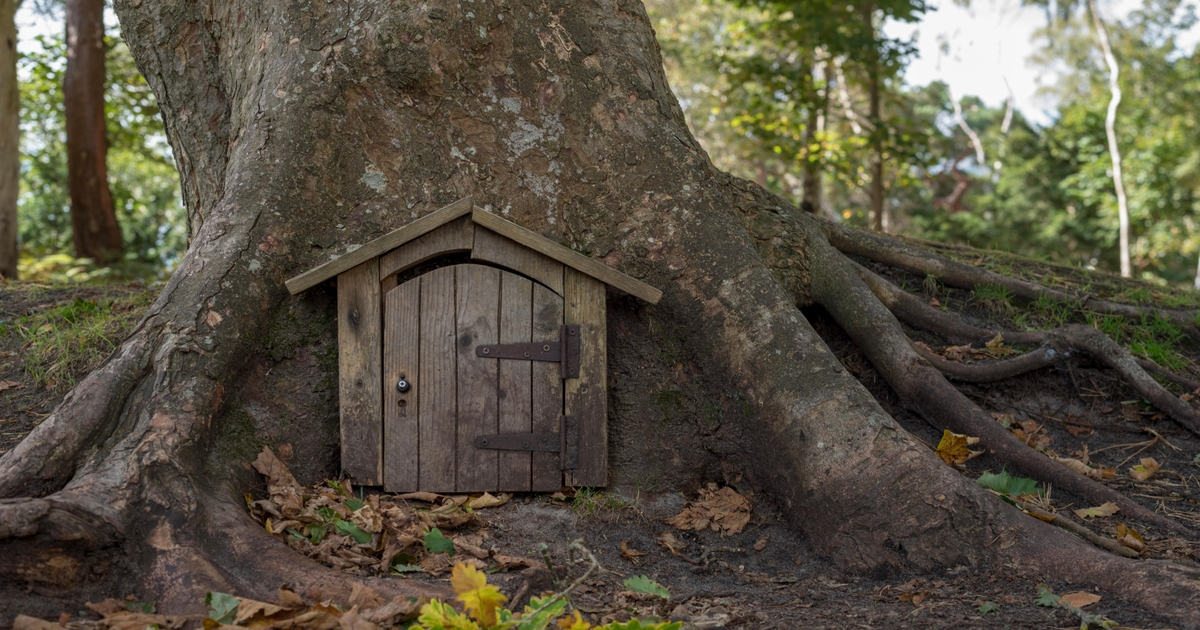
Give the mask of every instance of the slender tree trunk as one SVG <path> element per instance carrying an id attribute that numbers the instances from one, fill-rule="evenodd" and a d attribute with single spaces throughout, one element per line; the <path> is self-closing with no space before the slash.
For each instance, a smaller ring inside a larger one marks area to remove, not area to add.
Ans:
<path id="1" fill-rule="evenodd" d="M 812 89 L 810 94 L 805 132 L 805 150 L 803 168 L 802 195 L 802 208 L 811 213 L 820 214 L 823 203 L 820 154 L 812 148 L 822 142 L 819 132 L 824 110 L 821 103 L 821 93 L 816 90 L 817 75 L 816 64 L 810 63 L 805 67 Z"/>
<path id="2" fill-rule="evenodd" d="M 1106 27 L 1097 7 L 1095 0 L 1088 0 L 1088 4 L 1098 36 L 1099 41 L 1109 72 L 1109 85 L 1111 97 L 1107 110 L 1105 126 L 1112 166 L 1112 175 L 1118 203 L 1119 223 L 1119 251 L 1122 277 L 1131 277 L 1131 263 L 1129 247 L 1130 233 L 1130 221 L 1126 195 L 1123 180 L 1121 155 L 1115 128 L 1117 111 L 1122 95 L 1119 83 L 1119 67 L 1110 46 Z"/>
<path id="3" fill-rule="evenodd" d="M 0 0 L 0 276 L 11 279 L 17 278 L 18 245 L 17 240 L 17 203 L 19 188 L 19 167 L 20 157 L 19 134 L 19 87 L 17 79 L 17 32 L 15 22 L 15 14 L 20 4 L 20 0 Z"/>
<path id="4" fill-rule="evenodd" d="M 105 62 L 104 27 L 103 22 L 104 0 L 67 0 L 65 4 L 67 51 L 68 60 L 63 84 L 68 158 L 68 177 L 74 245 L 77 257 L 92 259 L 101 265 L 118 260 L 122 249 L 121 236 L 107 179 L 106 155 L 107 151 L 105 112 L 104 108 Z"/>
<path id="5" fill-rule="evenodd" d="M 868 2 L 864 4 L 861 10 L 865 27 L 870 34 L 872 42 L 871 50 L 868 54 L 868 67 L 869 117 L 872 125 L 871 136 L 871 176 L 870 195 L 872 226 L 875 231 L 882 232 L 888 228 L 885 215 L 884 190 L 883 135 L 885 131 L 881 122 L 881 95 L 879 57 L 874 45 L 875 33 L 874 12 L 875 8 L 873 3 Z"/>

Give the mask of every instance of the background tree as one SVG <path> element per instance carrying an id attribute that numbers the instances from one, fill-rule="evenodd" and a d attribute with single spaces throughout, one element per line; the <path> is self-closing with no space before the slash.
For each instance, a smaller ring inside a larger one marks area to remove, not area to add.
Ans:
<path id="1" fill-rule="evenodd" d="M 105 67 L 104 22 L 104 0 L 64 0 L 67 49 L 67 62 L 63 80 L 63 96 L 66 132 L 68 187 L 70 193 L 73 242 L 77 256 L 92 259 L 101 264 L 107 264 L 120 259 L 122 251 L 121 235 L 108 182 L 106 126 L 104 96 Z"/>
<path id="2" fill-rule="evenodd" d="M 15 20 L 16 12 L 20 5 L 19 0 L 0 0 L 0 276 L 11 279 L 17 278 L 18 245 L 17 240 L 17 203 L 19 186 L 20 154 L 19 115 L 20 111 L 19 88 L 17 73 L 17 32 Z"/>

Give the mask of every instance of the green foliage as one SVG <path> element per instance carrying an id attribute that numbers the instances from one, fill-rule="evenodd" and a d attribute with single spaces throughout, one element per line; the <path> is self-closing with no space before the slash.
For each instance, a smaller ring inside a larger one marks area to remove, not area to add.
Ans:
<path id="1" fill-rule="evenodd" d="M 1000 607 L 998 604 L 989 601 L 977 607 L 977 611 L 982 614 L 989 614 L 994 613 L 999 611 Z"/>
<path id="2" fill-rule="evenodd" d="M 236 618 L 239 602 L 238 598 L 228 594 L 216 592 L 210 592 L 206 594 L 204 605 L 209 608 L 208 618 L 213 620 L 219 624 L 226 625 L 233 625 Z"/>
<path id="3" fill-rule="evenodd" d="M 36 384 L 57 391 L 65 391 L 74 385 L 78 377 L 96 368 L 142 316 L 154 297 L 154 292 L 135 292 L 127 294 L 113 293 L 93 299 L 78 298 L 18 318 L 12 324 L 19 335 L 27 340 L 22 353 L 26 370 Z"/>
<path id="4" fill-rule="evenodd" d="M 1007 502 L 1013 503 L 1012 498 L 1035 496 L 1040 496 L 1041 492 L 1035 479 L 1011 476 L 1005 470 L 999 473 L 984 473 L 976 480 L 979 485 L 998 494 Z"/>
<path id="5" fill-rule="evenodd" d="M 354 524 L 340 519 L 333 522 L 334 529 L 340 534 L 352 537 L 357 544 L 369 544 L 372 540 L 372 535 L 363 531 Z"/>
<path id="6" fill-rule="evenodd" d="M 669 590 L 645 575 L 628 577 L 623 583 L 630 590 L 636 593 L 650 594 L 666 599 L 670 598 Z"/>
<path id="7" fill-rule="evenodd" d="M 426 535 L 423 540 L 423 544 L 430 553 L 446 553 L 452 557 L 455 553 L 455 548 L 453 542 L 445 538 L 438 528 L 432 528 Z"/>
<path id="8" fill-rule="evenodd" d="M 119 278 L 162 279 L 178 261 L 186 248 L 185 214 L 180 196 L 178 177 L 154 96 L 121 39 L 108 36 L 106 95 L 109 182 L 127 256 L 113 273 L 85 275 L 78 271 L 66 278 L 75 281 L 102 279 L 109 275 Z M 61 85 L 65 69 L 66 49 L 63 35 L 37 37 L 31 47 L 24 46 L 19 62 L 20 72 L 22 153 L 19 204 L 19 237 L 22 248 L 22 277 L 29 277 L 30 266 L 50 255 L 68 256 L 72 249 L 66 164 L 65 131 Z M 87 270 L 87 263 L 72 266 Z"/>
<path id="9" fill-rule="evenodd" d="M 1049 607 L 1057 607 L 1060 601 L 1060 597 L 1052 592 L 1050 589 L 1043 584 L 1037 585 L 1038 593 L 1035 602 L 1038 606 Z"/>

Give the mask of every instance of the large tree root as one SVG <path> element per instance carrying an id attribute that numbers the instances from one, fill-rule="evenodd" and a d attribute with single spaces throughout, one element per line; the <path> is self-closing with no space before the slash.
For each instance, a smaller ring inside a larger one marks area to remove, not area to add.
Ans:
<path id="1" fill-rule="evenodd" d="M 1128 305 L 1094 298 L 1087 295 L 1077 295 L 957 262 L 919 249 L 898 241 L 856 230 L 828 221 L 821 221 L 831 244 L 842 252 L 857 255 L 873 261 L 936 277 L 938 281 L 948 286 L 970 290 L 982 285 L 1001 287 L 1011 291 L 1015 297 L 1033 301 L 1045 297 L 1061 302 L 1078 304 L 1097 312 L 1137 319 L 1153 314 L 1179 325 L 1194 336 L 1200 333 L 1195 329 L 1193 312 Z"/>
<path id="2" fill-rule="evenodd" d="M 1011 333 L 981 329 L 967 323 L 957 316 L 931 307 L 860 265 L 854 265 L 855 270 L 875 295 L 897 316 L 911 325 L 919 327 L 954 341 L 969 343 L 991 338 L 1000 333 L 1004 340 L 1016 343 L 1041 343 L 1043 347 L 1016 358 L 975 364 L 965 364 L 945 360 L 918 347 L 918 352 L 939 370 L 956 379 L 971 382 L 992 382 L 1051 365 L 1068 359 L 1073 353 L 1082 352 L 1112 369 L 1140 394 L 1182 427 L 1200 437 L 1200 415 L 1189 405 L 1152 378 L 1143 367 L 1144 362 L 1137 360 L 1122 346 L 1097 329 L 1085 325 L 1073 324 L 1042 332 Z M 1158 367 L 1158 373 L 1170 373 Z"/>
<path id="3" fill-rule="evenodd" d="M 820 270 L 813 274 L 813 297 L 816 302 L 825 307 L 907 405 L 922 415 L 936 426 L 980 438 L 982 444 L 996 457 L 1018 471 L 1097 504 L 1110 501 L 1118 505 L 1130 517 L 1184 534 L 1192 533 L 1181 524 L 1146 509 L 1131 499 L 1057 463 L 1030 448 L 1002 427 L 946 380 L 945 376 L 915 352 L 897 320 L 859 277 L 849 261 L 828 245 L 817 242 L 810 246 L 813 267 Z"/>

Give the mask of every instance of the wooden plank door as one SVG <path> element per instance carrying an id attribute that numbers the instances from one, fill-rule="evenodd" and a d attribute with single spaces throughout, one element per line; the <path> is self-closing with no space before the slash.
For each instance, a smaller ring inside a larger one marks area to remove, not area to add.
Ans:
<path id="1" fill-rule="evenodd" d="M 466 492 L 552 490 L 562 485 L 562 475 L 558 454 L 480 449 L 475 446 L 476 436 L 509 433 L 558 432 L 565 394 L 557 364 L 480 358 L 474 353 L 477 345 L 556 340 L 563 320 L 564 304 L 562 296 L 520 275 L 483 265 L 464 264 L 439 268 L 389 290 L 384 297 L 384 487 L 389 491 Z M 401 379 L 409 385 L 404 393 L 396 387 Z"/>

